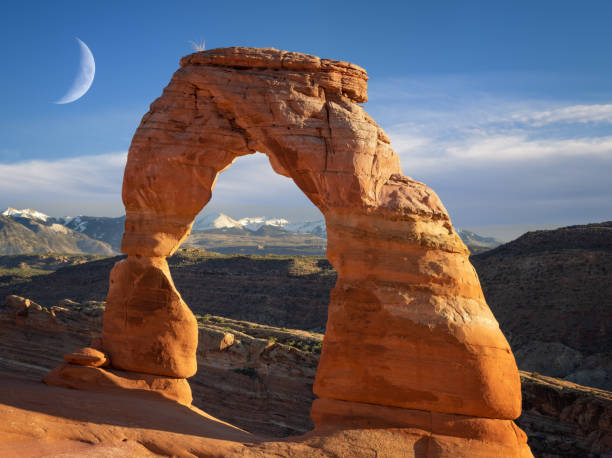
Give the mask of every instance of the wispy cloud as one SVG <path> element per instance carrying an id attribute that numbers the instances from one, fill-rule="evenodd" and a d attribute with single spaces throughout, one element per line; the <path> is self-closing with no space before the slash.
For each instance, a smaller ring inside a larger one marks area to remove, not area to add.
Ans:
<path id="1" fill-rule="evenodd" d="M 225 171 L 219 175 L 213 193 L 213 203 L 233 204 L 238 203 L 256 205 L 294 205 L 298 206 L 311 205 L 306 197 L 291 179 L 275 173 L 272 168 L 266 155 L 259 153 L 240 157 Z"/>
<path id="2" fill-rule="evenodd" d="M 557 99 L 537 99 L 532 96 L 510 95 L 504 91 L 491 92 L 481 89 L 487 85 L 479 80 L 443 79 L 431 80 L 427 83 L 398 80 L 378 86 L 366 108 L 389 134 L 393 147 L 400 155 L 405 173 L 433 187 L 439 194 L 458 226 L 479 226 L 499 224 L 564 224 L 612 220 L 612 181 L 608 178 L 612 167 L 612 104 L 597 102 L 592 104 L 569 102 Z M 376 105 L 377 95 L 384 104 Z"/>
<path id="3" fill-rule="evenodd" d="M 122 152 L 109 154 L 42 160 L 21 161 L 9 164 L 0 162 L 0 207 L 17 206 L 32 206 L 39 210 L 55 215 L 68 214 L 122 214 L 124 210 L 121 200 L 122 177 L 128 153 Z M 296 220 L 320 217 L 317 210 L 291 180 L 274 173 L 265 154 L 255 154 L 238 158 L 230 168 L 220 174 L 213 192 L 213 198 L 204 211 L 238 211 L 238 216 L 265 214 L 269 216 L 286 216 Z"/>
<path id="4" fill-rule="evenodd" d="M 407 173 L 424 172 L 432 168 L 483 167 L 512 162 L 526 164 L 530 161 L 537 160 L 582 157 L 587 160 L 591 157 L 607 158 L 612 156 L 612 136 L 563 139 L 549 138 L 533 139 L 524 134 L 471 135 L 453 140 L 441 140 L 434 138 L 415 137 L 409 133 L 405 135 L 396 131 L 390 134 L 392 145 L 401 158 Z"/>
<path id="5" fill-rule="evenodd" d="M 556 123 L 579 123 L 583 124 L 592 123 L 612 123 L 612 104 L 593 104 L 591 105 L 575 105 L 549 109 L 544 111 L 536 111 L 512 114 L 510 119 L 523 123 L 528 123 L 534 127 L 539 127 Z"/>
<path id="6" fill-rule="evenodd" d="M 121 187 L 123 172 L 127 156 L 126 152 L 45 160 L 35 160 L 12 163 L 13 164 L 0 163 L 0 200 L 4 206 L 12 205 L 15 201 L 83 201 L 120 200 Z"/>
<path id="7" fill-rule="evenodd" d="M 520 136 L 514 135 L 499 135 L 476 140 L 468 139 L 463 145 L 449 146 L 447 150 L 450 156 L 456 159 L 465 160 L 490 161 L 526 161 L 547 158 L 594 156 L 607 156 L 612 154 L 612 136 L 595 138 L 551 139 L 530 139 L 525 135 Z"/>

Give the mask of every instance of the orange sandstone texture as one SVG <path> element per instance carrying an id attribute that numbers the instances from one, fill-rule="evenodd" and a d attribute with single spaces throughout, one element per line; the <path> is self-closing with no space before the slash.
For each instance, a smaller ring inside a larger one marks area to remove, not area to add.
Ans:
<path id="1" fill-rule="evenodd" d="M 57 367 L 47 374 L 43 379 L 46 384 L 70 388 L 105 393 L 123 393 L 128 392 L 133 396 L 154 399 L 168 399 L 184 405 L 190 405 L 193 399 L 191 389 L 187 381 L 181 378 L 158 376 L 147 374 L 129 372 L 75 364 L 65 364 Z"/>
<path id="2" fill-rule="evenodd" d="M 70 364 L 74 364 L 83 366 L 96 367 L 106 366 L 110 364 L 108 357 L 103 352 L 91 347 L 84 347 L 74 352 L 64 355 L 65 361 Z"/>
<path id="3" fill-rule="evenodd" d="M 123 199 L 127 214 L 122 250 L 130 256 L 113 269 L 104 324 L 103 347 L 114 368 L 173 377 L 188 377 L 195 372 L 196 323 L 174 287 L 164 258 L 172 254 L 189 234 L 193 220 L 210 198 L 218 173 L 229 167 L 237 157 L 258 151 L 267 154 L 274 171 L 291 178 L 327 218 L 328 257 L 338 272 L 338 281 L 332 293 L 327 328 L 314 388 L 319 398 L 311 412 L 318 430 L 342 429 L 375 423 L 377 428 L 410 428 L 411 434 L 426 436 L 441 434 L 455 438 L 451 444 L 419 456 L 460 456 L 456 450 L 465 449 L 463 456 L 530 456 L 524 435 L 512 422 L 521 412 L 520 379 L 512 353 L 484 299 L 478 277 L 441 201 L 429 187 L 402 175 L 399 158 L 392 148 L 388 137 L 360 105 L 367 100 L 366 71 L 353 64 L 273 49 L 225 48 L 195 53 L 181 59 L 181 67 L 143 118 L 130 147 L 123 183 Z"/>
<path id="4" fill-rule="evenodd" d="M 110 285 L 104 319 L 102 342 L 104 350 L 110 357 L 112 366 L 119 369 L 150 374 L 181 378 L 191 377 L 197 372 L 196 355 L 198 330 L 195 317 L 182 300 L 173 283 L 165 258 L 131 257 L 115 264 L 110 276 Z"/>

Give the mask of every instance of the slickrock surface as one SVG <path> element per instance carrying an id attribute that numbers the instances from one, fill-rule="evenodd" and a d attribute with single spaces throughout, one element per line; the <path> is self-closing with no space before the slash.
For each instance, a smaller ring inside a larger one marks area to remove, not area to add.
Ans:
<path id="1" fill-rule="evenodd" d="M 495 434 L 465 425 L 461 429 L 443 421 L 431 428 L 409 427 L 400 429 L 380 428 L 353 428 L 343 431 L 316 431 L 304 436 L 277 441 L 267 441 L 225 423 L 193 407 L 188 407 L 169 401 L 158 401 L 121 394 L 95 393 L 53 387 L 1 376 L 0 381 L 4 389 L 0 393 L 0 416 L 10 421 L 0 423 L 0 454 L 11 458 L 27 454 L 73 456 L 197 456 L 224 457 L 232 456 L 253 457 L 327 457 L 331 456 L 370 457 L 427 456 L 488 457 L 494 445 L 502 456 L 520 456 L 515 453 L 517 438 L 513 435 Z M 466 434 L 469 438 L 470 450 L 465 450 Z M 433 428 L 435 434 L 423 434 Z"/>
<path id="2" fill-rule="evenodd" d="M 174 402 L 142 398 L 131 394 L 101 393 L 66 389 L 2 375 L 0 379 L 0 418 L 7 420 L 0 423 L 0 456 L 13 458 L 32 456 L 94 457 L 193 456 L 196 450 L 208 451 L 208 456 L 238 456 L 241 442 L 253 440 L 251 435 L 216 419 L 195 408 L 190 408 Z"/>
<path id="3" fill-rule="evenodd" d="M 454 456 L 490 457 L 490 447 L 480 441 L 471 442 L 470 454 L 465 454 L 465 445 L 458 439 L 443 435 L 424 439 L 421 432 L 413 428 L 393 429 L 352 429 L 341 431 L 320 431 L 297 438 L 272 440 L 248 434 L 193 407 L 187 407 L 176 403 L 114 393 L 94 393 L 60 388 L 0 374 L 0 416 L 4 420 L 0 425 L 0 457 L 44 456 L 185 456 L 344 456 L 351 457 L 444 456 L 450 453 Z M 553 388 L 549 394 L 538 399 L 539 404 L 521 425 L 535 437 L 530 442 L 536 457 L 607 457 L 612 450 L 610 430 L 602 430 L 602 425 L 609 427 L 611 400 L 589 395 L 583 390 L 575 390 L 578 394 L 572 405 L 553 405 L 566 397 L 565 389 Z M 549 388 L 545 385 L 535 383 L 536 389 L 529 388 L 524 392 L 529 399 Z M 588 436 L 583 436 L 589 423 L 601 423 Z M 498 456 L 517 456 L 500 446 Z M 492 434 L 487 430 L 479 428 L 475 435 Z M 443 429 L 453 424 L 441 423 L 436 427 Z M 552 408 L 547 415 L 536 412 Z M 461 429 L 471 429 L 469 423 Z M 498 439 L 504 439 L 498 431 Z M 559 406 L 567 412 L 558 411 Z"/>
<path id="4" fill-rule="evenodd" d="M 427 443 L 417 456 L 474 456 L 481 455 L 531 456 L 525 437 L 512 422 L 521 412 L 520 378 L 511 349 L 486 303 L 468 251 L 453 228 L 445 208 L 431 188 L 402 175 L 399 158 L 391 148 L 388 137 L 359 104 L 367 101 L 365 70 L 348 63 L 272 49 L 224 48 L 187 55 L 162 95 L 151 106 L 133 137 L 124 176 L 123 199 L 127 213 L 121 250 L 129 256 L 112 270 L 103 334 L 103 351 L 109 354 L 112 367 L 156 375 L 187 377 L 196 373 L 195 319 L 174 287 L 164 258 L 173 254 L 188 235 L 196 215 L 209 200 L 218 174 L 238 157 L 258 151 L 265 153 L 275 171 L 290 178 L 325 215 L 328 235 L 328 257 L 339 276 L 331 297 L 326 332 L 313 390 L 320 398 L 311 411 L 318 430 L 355 428 L 355 414 L 362 417 L 364 427 L 374 422 L 388 434 L 398 426 L 395 416 L 413 418 L 414 411 L 424 411 L 430 421 L 408 420 L 391 437 L 374 446 L 382 453 L 400 442 L 405 450 Z M 397 408 L 406 412 L 389 416 Z"/>

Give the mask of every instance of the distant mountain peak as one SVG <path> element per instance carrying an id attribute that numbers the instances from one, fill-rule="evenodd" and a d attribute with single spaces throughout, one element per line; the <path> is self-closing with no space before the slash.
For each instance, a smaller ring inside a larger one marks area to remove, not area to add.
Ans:
<path id="1" fill-rule="evenodd" d="M 462 240 L 468 247 L 473 254 L 483 252 L 497 247 L 503 244 L 505 242 L 492 237 L 482 236 L 472 231 L 464 229 L 460 229 L 462 230 L 458 230 L 458 234 Z"/>
<path id="2" fill-rule="evenodd" d="M 234 228 L 247 230 L 253 232 L 265 227 L 272 227 L 292 232 L 309 233 L 325 238 L 326 236 L 325 220 L 299 222 L 293 223 L 284 218 L 272 218 L 264 216 L 244 217 L 236 220 L 222 213 L 212 213 L 202 217 L 198 217 L 195 222 L 193 228 L 195 230 L 202 230 L 225 229 Z"/>
<path id="3" fill-rule="evenodd" d="M 257 217 L 247 217 L 239 219 L 237 223 L 240 223 L 244 229 L 253 230 L 257 230 L 264 226 L 273 226 L 281 228 L 285 227 L 290 222 L 283 218 L 270 218 L 263 216 L 259 216 Z"/>
<path id="4" fill-rule="evenodd" d="M 32 209 L 16 209 L 12 207 L 8 207 L 5 211 L 1 212 L 3 216 L 15 217 L 19 217 L 42 221 L 46 222 L 50 217 L 45 214 Z"/>
<path id="5" fill-rule="evenodd" d="M 222 213 L 211 213 L 197 220 L 194 224 L 194 229 L 199 230 L 219 229 L 228 228 L 243 228 L 241 223 Z"/>
<path id="6" fill-rule="evenodd" d="M 2 213 L 0 220 L 0 254 L 49 253 L 88 253 L 110 255 L 114 253 L 112 247 L 100 240 L 92 238 L 84 234 L 77 232 L 66 226 L 60 220 L 31 209 L 18 210 L 13 208 L 9 208 Z"/>

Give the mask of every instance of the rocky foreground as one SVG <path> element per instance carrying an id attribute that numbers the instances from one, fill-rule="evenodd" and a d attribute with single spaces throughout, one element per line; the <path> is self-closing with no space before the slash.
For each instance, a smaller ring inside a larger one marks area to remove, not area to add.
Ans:
<path id="1" fill-rule="evenodd" d="M 75 454 L 75 440 L 79 441 L 80 452 L 96 456 L 112 456 L 118 453 L 140 455 L 155 453 L 170 454 L 188 450 L 189 443 L 240 454 L 247 450 L 257 457 L 257 444 L 242 450 L 236 443 L 257 443 L 262 440 L 302 434 L 312 429 L 309 411 L 313 399 L 312 386 L 318 362 L 322 334 L 279 328 L 214 316 L 199 317 L 198 373 L 189 380 L 193 391 L 195 410 L 157 399 L 118 400 L 107 393 L 95 395 L 43 385 L 39 379 L 59 363 L 63 354 L 88 344 L 101 332 L 103 302 L 78 303 L 67 299 L 53 307 L 47 308 L 13 296 L 0 309 L 0 382 L 4 388 L 0 408 L 1 415 L 17 415 L 16 421 L 30 422 L 26 437 L 45 437 L 41 431 L 56 429 L 56 442 L 41 447 L 39 455 L 51 451 L 57 454 L 64 448 Z M 529 435 L 529 444 L 535 455 L 543 457 L 602 456 L 612 452 L 612 393 L 532 373 L 521 372 L 524 413 L 516 423 Z M 114 425 L 112 405 L 130 405 L 135 403 L 131 416 Z M 313 451 L 307 443 L 300 443 L 305 457 Z M 61 408 L 47 399 L 51 394 L 54 399 L 63 399 Z M 15 445 L 26 440 L 13 430 Z M 92 406 L 102 409 L 96 413 L 86 410 Z M 272 441 L 276 447 L 286 447 L 286 443 Z M 0 426 L 3 435 L 9 432 L 6 426 Z M 337 442 L 332 438 L 327 438 L 330 447 Z M 28 453 L 36 454 L 37 450 L 29 449 Z M 112 421 L 104 427 L 99 424 Z"/>

